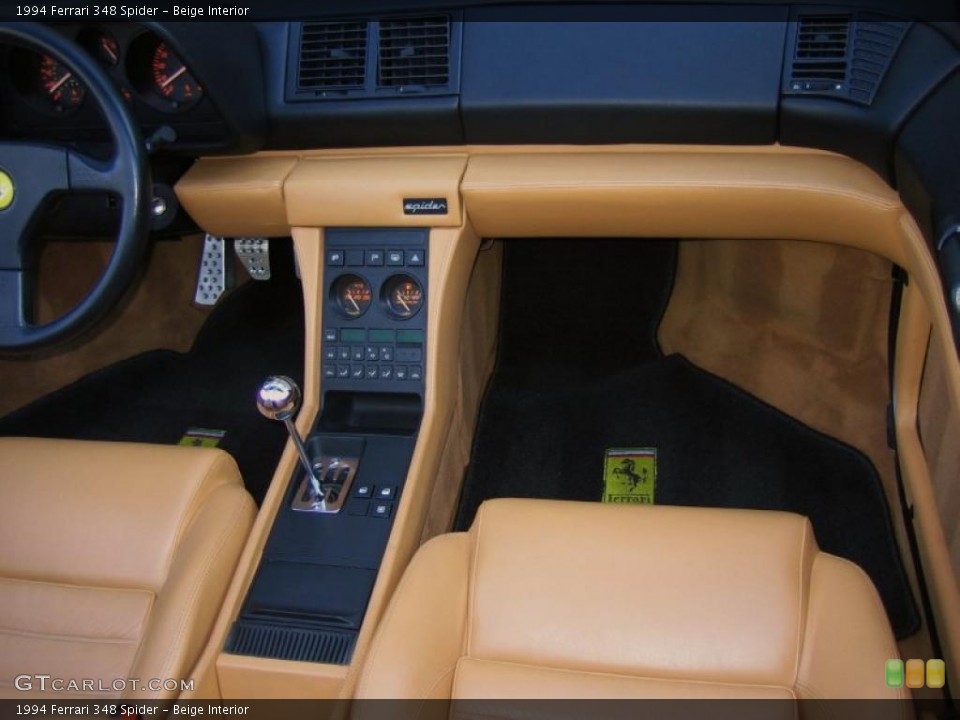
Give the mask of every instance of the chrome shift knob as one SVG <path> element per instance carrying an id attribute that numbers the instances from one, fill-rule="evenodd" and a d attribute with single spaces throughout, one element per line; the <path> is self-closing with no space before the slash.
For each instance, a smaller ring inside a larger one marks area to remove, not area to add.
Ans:
<path id="1" fill-rule="evenodd" d="M 285 421 L 292 418 L 300 407 L 302 396 L 299 386 L 291 378 L 284 376 L 270 376 L 264 381 L 257 394 L 257 406 L 261 414 L 272 420 Z"/>
<path id="2" fill-rule="evenodd" d="M 303 441 L 292 420 L 300 406 L 302 397 L 300 389 L 294 380 L 285 376 L 270 376 L 262 384 L 257 394 L 257 405 L 260 412 L 269 419 L 283 422 L 296 448 L 303 468 L 317 501 L 322 503 L 324 496 L 320 483 Z"/>

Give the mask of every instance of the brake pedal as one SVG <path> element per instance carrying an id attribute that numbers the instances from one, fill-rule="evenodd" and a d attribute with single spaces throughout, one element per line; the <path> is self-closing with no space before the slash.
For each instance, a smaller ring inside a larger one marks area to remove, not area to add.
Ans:
<path id="1" fill-rule="evenodd" d="M 201 257 L 194 300 L 197 305 L 214 306 L 225 292 L 233 283 L 233 266 L 228 256 L 228 249 L 224 238 L 207 234 L 204 239 L 204 245 Z"/>
<path id="2" fill-rule="evenodd" d="M 234 243 L 234 251 L 251 278 L 258 281 L 269 280 L 271 276 L 270 259 L 269 253 L 270 241 L 266 238 L 235 238 Z"/>

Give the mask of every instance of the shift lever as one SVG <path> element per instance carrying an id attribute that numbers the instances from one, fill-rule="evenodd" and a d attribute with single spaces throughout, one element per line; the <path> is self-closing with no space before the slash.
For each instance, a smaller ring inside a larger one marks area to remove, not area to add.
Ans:
<path id="1" fill-rule="evenodd" d="M 266 418 L 283 421 L 294 443 L 314 495 L 319 500 L 324 500 L 324 494 L 301 437 L 292 420 L 301 405 L 301 391 L 295 381 L 285 376 L 271 376 L 264 381 L 257 395 L 257 407 Z"/>

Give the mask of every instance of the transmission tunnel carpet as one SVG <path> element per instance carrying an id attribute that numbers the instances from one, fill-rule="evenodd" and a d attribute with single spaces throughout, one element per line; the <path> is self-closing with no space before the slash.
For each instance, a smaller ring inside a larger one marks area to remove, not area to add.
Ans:
<path id="1" fill-rule="evenodd" d="M 725 381 L 694 366 L 681 355 L 660 356 L 655 332 L 670 294 L 676 255 L 675 242 L 525 240 L 506 242 L 498 362 L 482 404 L 473 450 L 456 520 L 457 530 L 468 528 L 482 500 L 498 497 L 524 497 L 600 501 L 603 491 L 605 452 L 613 448 L 655 448 L 657 457 L 656 504 L 785 510 L 810 517 L 821 548 L 861 565 L 877 585 L 898 638 L 915 632 L 919 620 L 891 527 L 889 511 L 876 469 L 862 453 L 806 426 Z"/>
<path id="2" fill-rule="evenodd" d="M 0 435 L 6 435 L 177 444 L 191 427 L 226 431 L 218 446 L 235 457 L 246 486 L 258 504 L 262 501 L 287 438 L 283 424 L 262 418 L 255 406 L 256 389 L 268 374 L 285 374 L 303 383 L 303 321 L 302 289 L 294 274 L 292 253 L 288 247 L 274 247 L 272 280 L 247 283 L 229 296 L 210 314 L 188 354 L 164 350 L 151 351 L 102 369 L 1 419 Z"/>

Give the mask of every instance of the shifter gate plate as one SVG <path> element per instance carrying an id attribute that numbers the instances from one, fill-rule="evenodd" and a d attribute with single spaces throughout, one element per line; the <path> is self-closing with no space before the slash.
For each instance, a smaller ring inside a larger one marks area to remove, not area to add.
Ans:
<path id="1" fill-rule="evenodd" d="M 602 503 L 627 503 L 654 504 L 657 472 L 657 448 L 614 448 L 606 450 L 604 468 L 604 488 Z"/>
<path id="2" fill-rule="evenodd" d="M 179 441 L 177 445 L 192 447 L 217 447 L 226 434 L 225 430 L 194 427 L 189 427 Z"/>

